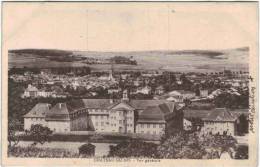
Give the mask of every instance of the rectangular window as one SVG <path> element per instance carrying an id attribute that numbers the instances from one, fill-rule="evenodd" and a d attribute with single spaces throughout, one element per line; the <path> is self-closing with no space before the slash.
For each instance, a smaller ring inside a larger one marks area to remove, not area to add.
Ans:
<path id="1" fill-rule="evenodd" d="M 145 125 L 141 124 L 141 128 L 145 127 L 143 126 Z"/>
<path id="2" fill-rule="evenodd" d="M 119 124 L 122 124 L 122 120 L 119 120 Z"/>
<path id="3" fill-rule="evenodd" d="M 150 124 L 147 124 L 147 128 L 150 128 Z"/>
<path id="4" fill-rule="evenodd" d="M 153 128 L 156 128 L 156 124 L 153 124 Z"/>
<path id="5" fill-rule="evenodd" d="M 162 128 L 162 124 L 160 124 L 159 127 Z"/>

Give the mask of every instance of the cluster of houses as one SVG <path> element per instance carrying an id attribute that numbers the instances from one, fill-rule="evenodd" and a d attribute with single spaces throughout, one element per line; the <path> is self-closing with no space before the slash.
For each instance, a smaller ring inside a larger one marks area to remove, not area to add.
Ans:
<path id="1" fill-rule="evenodd" d="M 63 92 L 64 91 L 58 89 L 54 90 L 44 88 L 40 89 L 39 89 L 36 87 L 30 84 L 29 84 L 27 88 L 26 88 L 24 92 L 21 96 L 23 98 L 34 98 L 41 97 L 46 98 L 50 97 L 55 98 L 63 98 L 67 97 L 67 94 Z"/>
<path id="2" fill-rule="evenodd" d="M 221 75 L 200 75 L 193 74 L 186 77 L 193 83 L 203 84 L 206 82 L 211 81 L 223 84 L 231 85 L 231 87 L 226 89 L 217 89 L 211 92 L 207 89 L 199 89 L 199 94 L 192 91 L 180 90 L 174 90 L 167 93 L 163 86 L 159 84 L 153 91 L 148 83 L 153 82 L 155 78 L 163 74 L 158 73 L 144 73 L 137 77 L 130 76 L 129 74 L 120 74 L 116 77 L 113 73 L 113 69 L 111 69 L 108 74 L 100 76 L 89 75 L 85 76 L 78 76 L 56 75 L 43 72 L 39 74 L 11 75 L 11 78 L 18 82 L 23 82 L 30 81 L 22 96 L 23 98 L 48 97 L 54 98 L 59 97 L 67 97 L 68 95 L 64 91 L 68 86 L 75 90 L 82 86 L 94 94 L 96 93 L 95 88 L 100 87 L 107 90 L 108 94 L 119 94 L 123 93 L 122 99 L 88 99 L 72 100 L 52 106 L 46 103 L 37 103 L 24 117 L 24 129 L 29 130 L 32 124 L 41 124 L 48 127 L 55 132 L 88 131 L 105 132 L 146 134 L 155 135 L 162 135 L 176 129 L 181 130 L 198 130 L 203 133 L 237 135 L 242 133 L 246 133 L 246 129 L 241 126 L 248 120 L 248 110 L 232 111 L 225 108 L 215 108 L 204 110 L 194 110 L 185 108 L 185 99 L 189 99 L 192 103 L 204 99 L 212 100 L 220 94 L 226 92 L 240 97 L 238 90 L 239 89 L 248 87 L 247 73 L 233 74 L 237 77 L 227 77 L 224 73 Z M 128 94 L 137 94 L 152 95 L 153 99 L 145 100 L 129 99 Z M 129 91 L 124 91 L 118 86 L 120 80 L 130 82 L 134 88 Z M 179 78 L 181 74 L 176 75 L 177 84 L 182 84 Z M 60 85 L 61 90 L 48 88 Z M 37 84 L 44 88 L 37 88 Z"/>

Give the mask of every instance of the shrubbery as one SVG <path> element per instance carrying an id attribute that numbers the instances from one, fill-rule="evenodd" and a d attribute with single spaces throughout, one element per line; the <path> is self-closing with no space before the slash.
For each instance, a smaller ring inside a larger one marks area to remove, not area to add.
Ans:
<path id="1" fill-rule="evenodd" d="M 12 149 L 8 149 L 8 157 L 28 157 L 45 158 L 86 158 L 89 156 L 85 155 L 79 155 L 79 154 L 75 152 L 75 153 L 65 149 L 43 148 L 34 147 L 30 146 L 32 147 L 15 147 Z"/>
<path id="2" fill-rule="evenodd" d="M 147 143 L 143 141 L 139 140 L 133 140 L 129 141 L 123 142 L 115 146 L 110 146 L 110 151 L 108 156 L 111 157 L 141 157 L 154 158 L 159 157 L 155 154 L 157 153 L 156 148 L 157 150 L 157 145 L 153 143 Z"/>
<path id="3" fill-rule="evenodd" d="M 179 132 L 174 135 L 164 139 L 159 145 L 153 143 L 149 143 L 139 140 L 134 140 L 128 141 L 121 143 L 116 146 L 111 146 L 110 151 L 108 156 L 113 157 L 139 157 L 167 159 L 210 159 L 219 158 L 221 153 L 229 150 L 235 147 L 236 141 L 233 137 L 229 136 L 211 135 L 202 136 L 197 133 L 189 133 Z"/>

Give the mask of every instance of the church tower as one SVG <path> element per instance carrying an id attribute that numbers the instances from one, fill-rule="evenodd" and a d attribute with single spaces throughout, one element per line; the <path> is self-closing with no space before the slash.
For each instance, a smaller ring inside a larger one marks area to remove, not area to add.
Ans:
<path id="1" fill-rule="evenodd" d="M 128 91 L 126 90 L 124 90 L 123 93 L 122 101 L 129 101 L 128 95 Z"/>
<path id="2" fill-rule="evenodd" d="M 109 80 L 111 81 L 115 81 L 114 76 L 113 78 L 114 70 L 114 64 L 112 60 L 111 64 L 111 68 L 109 72 Z"/>

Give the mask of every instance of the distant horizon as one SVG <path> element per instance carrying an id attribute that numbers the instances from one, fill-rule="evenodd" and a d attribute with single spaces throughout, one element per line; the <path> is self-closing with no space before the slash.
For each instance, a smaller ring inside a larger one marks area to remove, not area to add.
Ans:
<path id="1" fill-rule="evenodd" d="M 248 46 L 241 46 L 239 47 L 235 47 L 219 49 L 175 49 L 169 50 L 165 49 L 147 50 L 124 50 L 126 51 L 120 50 L 100 50 L 102 51 L 94 50 L 79 50 L 69 49 L 51 48 L 22 48 L 8 49 L 8 51 L 25 50 L 55 50 L 64 51 L 81 52 L 109 52 L 113 53 L 120 52 L 126 52 L 124 53 L 131 52 L 170 52 L 193 51 L 220 51 L 231 50 L 242 49 L 246 49 L 250 50 L 250 47 Z"/>

